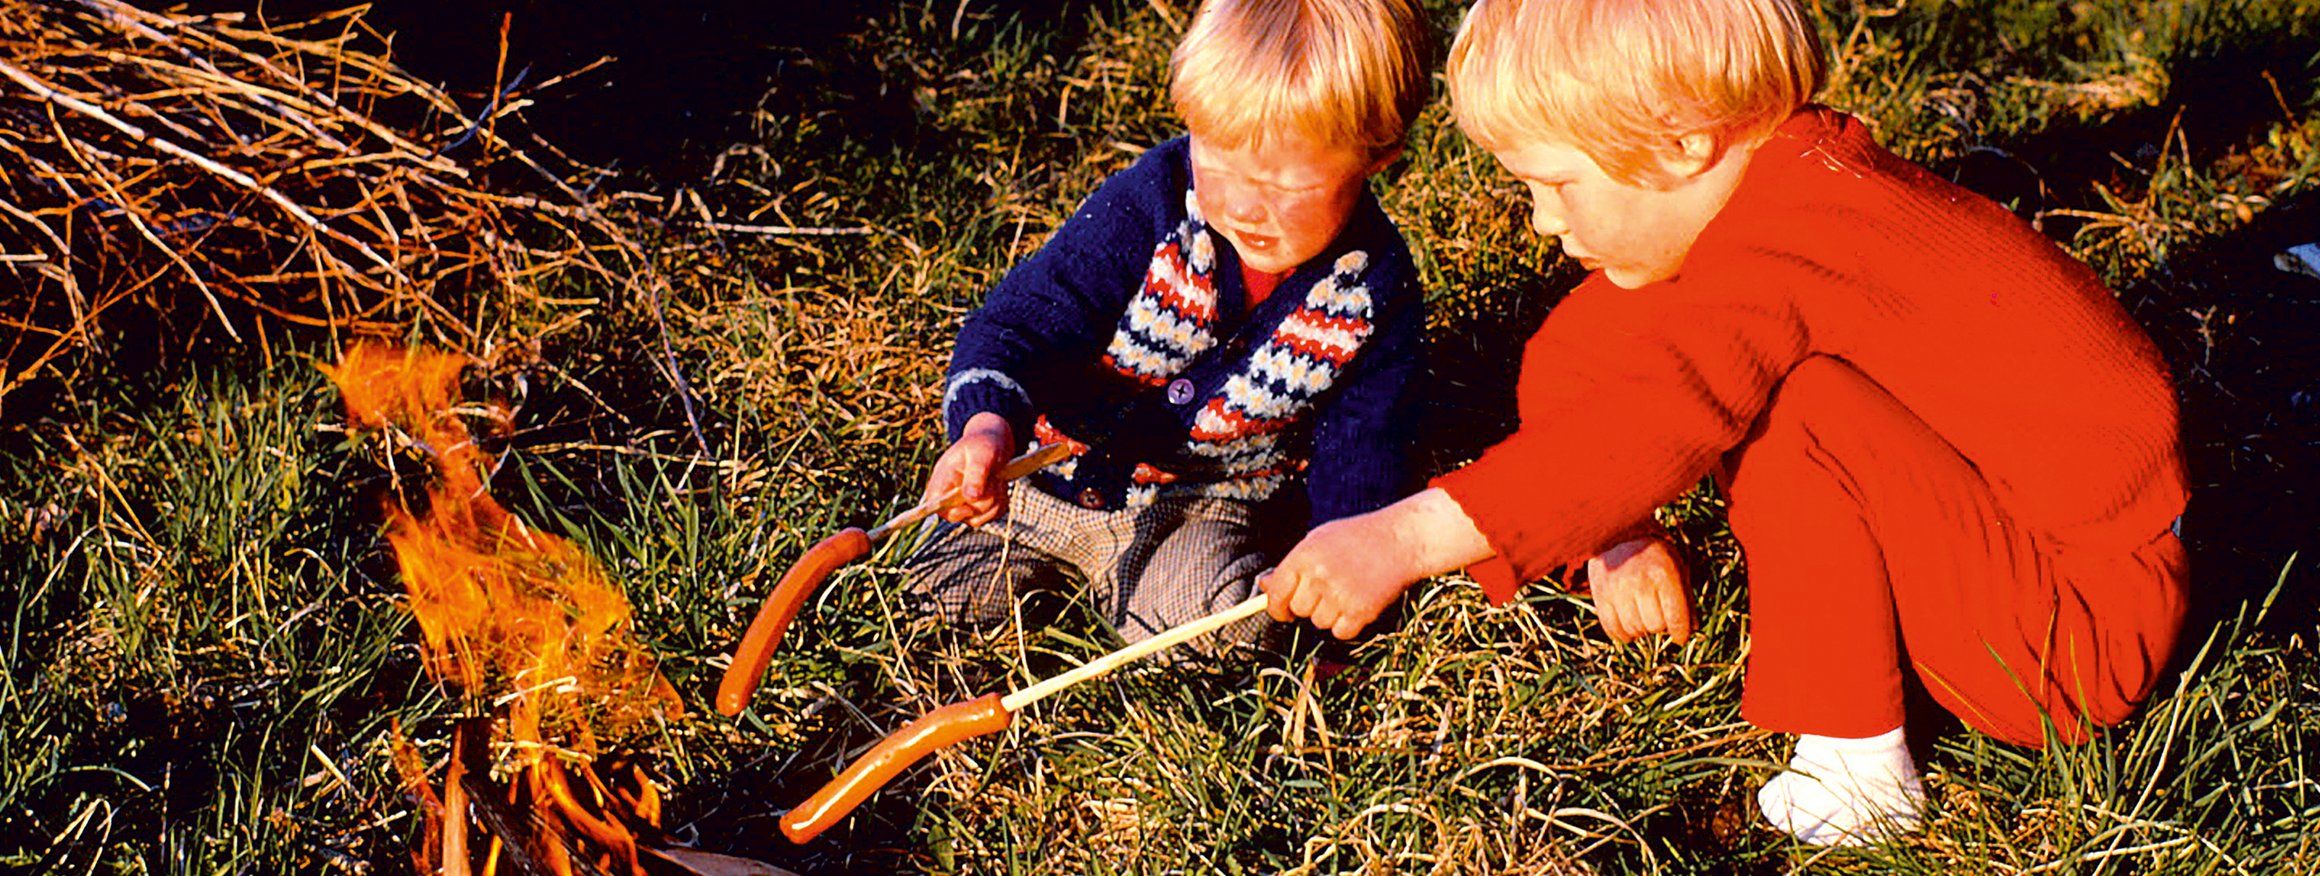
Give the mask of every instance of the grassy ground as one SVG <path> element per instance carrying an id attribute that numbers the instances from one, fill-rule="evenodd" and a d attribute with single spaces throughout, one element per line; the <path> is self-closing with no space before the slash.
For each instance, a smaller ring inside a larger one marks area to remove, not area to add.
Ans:
<path id="1" fill-rule="evenodd" d="M 938 447 L 933 417 L 948 340 L 962 314 L 1100 179 L 1173 131 L 1161 82 L 1184 3 L 1068 5 L 1013 19 L 970 3 L 881 6 L 842 44 L 787 74 L 716 169 L 687 188 L 733 221 L 868 230 L 832 236 L 667 235 L 660 240 L 677 287 L 664 336 L 616 294 L 603 312 L 551 314 L 539 356 L 485 376 L 522 401 L 495 489 L 521 516 L 581 541 L 631 594 L 642 631 L 696 711 L 635 742 L 668 784 L 673 832 L 700 845 L 810 872 L 2305 873 L 2320 867 L 2320 660 L 2311 574 L 2320 387 L 2309 364 L 2320 281 L 2274 271 L 2270 254 L 2317 236 L 2319 5 L 2307 0 L 2047 4 L 1964 0 L 1937 4 L 1812 4 L 1839 62 L 1827 100 L 1868 117 L 1894 148 L 2008 204 L 2104 273 L 2175 365 L 2197 492 L 2187 526 L 2200 566 L 2199 646 L 2141 716 L 2084 748 L 2033 753 L 1937 721 L 1925 762 L 1936 807 L 1927 832 L 1884 848 L 1816 854 L 1753 826 L 1749 796 L 1783 752 L 1736 714 L 1745 632 L 1739 561 L 1708 494 L 1667 510 L 1697 563 L 1707 624 L 1691 645 L 1611 646 L 1581 602 L 1543 590 L 1498 609 L 1455 576 L 1420 585 L 1399 630 L 1363 645 L 1355 674 L 1316 681 L 1304 650 L 1241 667 L 1136 670 L 1037 705 L 1009 731 L 941 753 L 812 845 L 788 846 L 772 823 L 862 746 L 935 705 L 1051 674 L 1112 644 L 1085 612 L 1065 601 L 1029 604 L 1018 627 L 975 638 L 930 629 L 891 601 L 900 542 L 837 575 L 799 621 L 752 712 L 728 722 L 706 708 L 724 656 L 771 580 L 820 535 L 899 511 Z M 0 869 L 129 872 L 403 871 L 417 822 L 386 757 L 390 725 L 440 757 L 460 705 L 425 677 L 373 510 L 386 476 L 336 430 L 335 396 L 295 356 L 115 377 L 69 389 L 47 416 L 0 433 Z M 1577 273 L 1522 230 L 1519 190 L 1451 129 L 1437 103 L 1379 190 L 1419 251 L 1434 307 L 1426 452 L 1453 466 L 1506 432 L 1514 351 Z M 711 455 L 703 458 L 653 361 L 664 337 L 699 393 Z"/>

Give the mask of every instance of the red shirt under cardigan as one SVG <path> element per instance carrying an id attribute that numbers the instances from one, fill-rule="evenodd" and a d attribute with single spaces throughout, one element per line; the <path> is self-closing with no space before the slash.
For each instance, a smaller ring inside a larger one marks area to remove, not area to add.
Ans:
<path id="1" fill-rule="evenodd" d="M 2093 272 L 2008 211 L 1881 148 L 1857 118 L 1825 108 L 1807 106 L 1760 148 L 1726 206 L 1701 232 L 1677 276 L 1638 290 L 1621 289 L 1594 273 L 1556 306 L 1527 345 L 1518 386 L 1519 429 L 1470 465 L 1435 479 L 1477 525 L 1499 556 L 1471 570 L 1494 602 L 1507 600 L 1520 582 L 1584 561 L 1634 533 L 1655 509 L 1694 485 L 1745 439 L 1785 374 L 1811 354 L 1841 357 L 1899 399 L 1978 468 L 2015 521 L 2045 534 L 2066 566 L 2072 554 L 2103 562 L 2146 543 L 2180 514 L 2187 496 L 2171 385 L 2155 346 Z"/>

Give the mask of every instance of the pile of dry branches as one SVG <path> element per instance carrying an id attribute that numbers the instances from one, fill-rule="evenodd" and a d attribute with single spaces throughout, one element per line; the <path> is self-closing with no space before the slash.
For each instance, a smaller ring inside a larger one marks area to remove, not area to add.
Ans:
<path id="1" fill-rule="evenodd" d="M 476 353 L 492 331 L 481 324 L 520 306 L 555 305 L 539 292 L 549 278 L 593 273 L 619 289 L 647 270 L 637 247 L 602 212 L 611 196 L 593 187 L 599 175 L 519 132 L 520 94 L 484 95 L 464 108 L 445 92 L 404 72 L 385 55 L 386 42 L 363 25 L 359 8 L 298 22 L 269 24 L 238 14 L 155 13 L 114 0 L 0 0 L 0 350 L 0 414 L 10 391 L 42 376 L 69 377 L 130 320 L 168 319 L 172 342 L 197 334 L 240 341 L 284 323 L 348 333 L 418 334 Z"/>

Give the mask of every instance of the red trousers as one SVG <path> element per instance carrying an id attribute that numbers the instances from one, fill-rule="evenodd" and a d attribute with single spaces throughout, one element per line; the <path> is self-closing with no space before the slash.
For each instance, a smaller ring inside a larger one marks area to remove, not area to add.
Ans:
<path id="1" fill-rule="evenodd" d="M 1748 440 L 1726 458 L 1730 522 L 1747 560 L 1751 625 L 1742 715 L 1753 724 L 1777 731 L 1847 737 L 1871 736 L 1902 725 L 1902 668 L 1913 669 L 1936 700 L 1970 726 L 2012 743 L 2042 745 L 2048 724 L 2064 742 L 2082 742 L 2090 727 L 2119 723 L 2151 692 L 2181 630 L 2185 607 L 2185 556 L 2178 538 L 2166 529 L 2106 550 L 2060 546 L 2055 538 L 2017 526 L 1978 470 L 1898 400 L 1843 360 L 1814 356 L 1787 377 Z"/>

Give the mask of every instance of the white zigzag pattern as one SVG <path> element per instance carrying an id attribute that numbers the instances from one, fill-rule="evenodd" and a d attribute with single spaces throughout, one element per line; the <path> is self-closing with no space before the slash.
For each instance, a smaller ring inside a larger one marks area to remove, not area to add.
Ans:
<path id="1" fill-rule="evenodd" d="M 1216 344 L 1208 323 L 1194 314 L 1179 313 L 1165 302 L 1171 293 L 1200 311 L 1215 312 L 1215 290 L 1168 253 L 1175 240 L 1192 237 L 1191 258 L 1195 272 L 1205 260 L 1199 246 L 1209 237 L 1195 222 L 1187 222 L 1174 237 L 1155 248 L 1145 283 L 1131 299 L 1121 325 L 1106 348 L 1116 363 L 1144 378 L 1166 378 L 1182 371 L 1192 360 Z"/>
<path id="2" fill-rule="evenodd" d="M 1204 405 L 1195 415 L 1195 430 L 1215 434 L 1226 433 L 1230 428 L 1230 424 L 1212 406 Z M 1220 446 L 1221 442 L 1210 440 L 1197 440 L 1193 442 L 1193 450 L 1205 452 L 1207 448 Z M 1225 390 L 1229 393 L 1233 390 L 1229 380 Z M 1230 380 L 1241 380 L 1236 377 Z"/>
<path id="3" fill-rule="evenodd" d="M 1281 433 L 1274 432 L 1240 438 L 1225 442 L 1203 442 L 1194 450 L 1198 455 L 1213 460 L 1229 476 L 1238 476 L 1279 466 L 1286 456 L 1280 445 Z"/>
<path id="4" fill-rule="evenodd" d="M 1205 483 L 1197 486 L 1193 491 L 1197 495 L 1253 501 L 1260 501 L 1269 497 L 1285 484 L 1285 475 L 1274 474 L 1260 477 L 1242 478 Z"/>
<path id="5" fill-rule="evenodd" d="M 1195 355 L 1213 345 L 1213 339 L 1202 324 L 1161 305 L 1160 301 L 1152 297 L 1138 296 L 1128 310 L 1129 324 L 1138 333 L 1140 341 L 1155 342 L 1154 346 L 1164 346 L 1188 356 Z"/>
<path id="6" fill-rule="evenodd" d="M 1323 324 L 1304 317 L 1305 313 L 1291 315 L 1283 321 L 1276 335 L 1302 339 L 1316 345 L 1332 349 L 1338 355 L 1343 356 L 1355 350 L 1369 332 Z"/>
<path id="7" fill-rule="evenodd" d="M 1334 383 L 1338 370 L 1334 363 L 1302 355 L 1283 342 L 1286 337 L 1342 351 L 1355 350 L 1368 336 L 1373 303 L 1368 290 L 1356 281 L 1369 262 L 1365 251 L 1351 251 L 1334 261 L 1332 275 L 1313 285 L 1302 304 L 1251 357 L 1246 369 L 1225 382 L 1223 409 L 1237 413 L 1244 422 L 1281 419 L 1297 414 Z M 1107 348 L 1114 361 L 1144 377 L 1167 377 L 1179 372 L 1216 342 L 1207 322 L 1162 305 L 1167 291 L 1212 313 L 1216 305 L 1213 286 L 1202 282 L 1214 265 L 1214 245 L 1192 190 L 1185 193 L 1187 220 L 1174 238 L 1181 241 L 1182 263 L 1166 256 L 1167 241 L 1156 248 L 1145 286 L 1132 298 L 1126 318 Z M 1270 430 L 1212 441 L 1192 441 L 1190 449 L 1201 456 L 1222 461 L 1227 480 L 1181 485 L 1129 485 L 1124 497 L 1128 506 L 1151 505 L 1163 491 L 1261 501 L 1286 484 L 1286 474 L 1246 475 L 1278 466 L 1283 459 L 1282 433 Z M 1215 408 L 1204 406 L 1196 415 L 1196 428 L 1209 433 L 1229 433 L 1230 425 Z M 1323 325 L 1321 319 L 1359 319 L 1365 324 L 1356 330 Z M 1072 471 L 1057 471 L 1068 480 Z"/>
<path id="8" fill-rule="evenodd" d="M 1173 291 L 1199 311 L 1214 313 L 1216 304 L 1214 289 L 1194 281 L 1195 277 L 1178 258 L 1170 258 L 1164 255 L 1168 245 L 1165 241 L 1160 247 L 1156 248 L 1145 286 L 1140 289 L 1137 298 L 1158 301 L 1162 293 L 1153 290 L 1154 285 Z"/>
<path id="9" fill-rule="evenodd" d="M 1232 376 L 1224 385 L 1225 407 L 1228 412 L 1238 413 L 1242 419 L 1275 419 L 1290 413 L 1297 399 L 1272 391 L 1268 384 L 1280 381 L 1264 360 L 1279 356 L 1278 352 L 1269 348 L 1253 355 L 1251 372 Z M 1223 425 L 1220 418 L 1220 432 Z"/>
<path id="10" fill-rule="evenodd" d="M 1283 344 L 1269 343 L 1264 349 L 1252 356 L 1249 372 L 1253 390 L 1271 386 L 1281 386 L 1289 395 L 1309 398 L 1325 391 L 1333 384 L 1337 372 L 1334 364 L 1306 356 Z M 1278 417 L 1288 412 L 1290 403 L 1302 398 L 1285 398 L 1267 392 L 1260 396 L 1253 392 L 1244 409 L 1257 417 Z"/>
<path id="11" fill-rule="evenodd" d="M 1354 281 L 1368 259 L 1358 251 L 1339 257 L 1336 274 L 1314 285 L 1300 311 L 1285 318 L 1273 337 L 1251 356 L 1247 369 L 1225 381 L 1223 411 L 1238 414 L 1243 421 L 1279 420 L 1297 414 L 1334 383 L 1339 371 L 1335 363 L 1300 353 L 1283 340 L 1290 338 L 1349 352 L 1356 349 L 1371 333 L 1368 321 L 1374 304 L 1367 288 Z M 1277 430 L 1192 443 L 1195 454 L 1223 461 L 1228 474 L 1237 475 L 1277 466 L 1285 456 Z M 1221 484 L 1202 487 L 1211 495 L 1249 495 L 1261 489 L 1266 496 L 1284 480 L 1280 475 L 1255 478 L 1236 477 L 1224 483 L 1246 486 L 1218 492 Z M 1203 407 L 1195 422 L 1204 433 L 1230 433 L 1232 424 L 1217 408 Z M 1353 329 L 1324 325 L 1321 319 L 1361 319 L 1361 327 Z"/>
<path id="12" fill-rule="evenodd" d="M 1352 278 L 1342 278 L 1347 282 L 1339 283 L 1340 277 L 1333 276 L 1315 284 L 1308 294 L 1305 304 L 1307 309 L 1323 313 L 1336 318 L 1349 318 L 1365 316 L 1371 312 L 1373 302 L 1366 286 L 1352 282 Z"/>
<path id="13" fill-rule="evenodd" d="M 1237 436 L 1222 440 L 1195 441 L 1190 448 L 1195 454 L 1212 459 L 1228 460 L 1249 456 L 1252 460 L 1277 456 L 1281 433 L 1276 431 Z M 1247 468 L 1264 468 L 1268 463 L 1262 464 L 1252 461 L 1247 463 Z M 1241 468 L 1241 463 L 1228 463 L 1228 467 Z"/>
<path id="14" fill-rule="evenodd" d="M 1140 375 L 1163 377 L 1175 373 L 1184 367 L 1185 360 L 1136 343 L 1121 336 L 1116 336 L 1115 341 L 1108 352 L 1118 364 Z"/>

